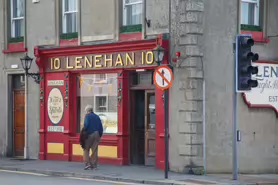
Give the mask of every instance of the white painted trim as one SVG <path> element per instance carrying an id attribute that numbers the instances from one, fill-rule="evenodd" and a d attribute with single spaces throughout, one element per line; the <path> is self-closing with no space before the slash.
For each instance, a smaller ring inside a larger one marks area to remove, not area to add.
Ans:
<path id="1" fill-rule="evenodd" d="M 112 40 L 114 39 L 114 35 L 112 34 L 110 35 L 105 35 L 91 36 L 82 36 L 81 39 L 82 42 L 86 42 L 97 41 L 108 40 Z"/>

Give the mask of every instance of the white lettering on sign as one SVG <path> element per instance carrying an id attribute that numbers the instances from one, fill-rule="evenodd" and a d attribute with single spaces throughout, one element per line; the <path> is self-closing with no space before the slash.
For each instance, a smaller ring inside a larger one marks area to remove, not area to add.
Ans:
<path id="1" fill-rule="evenodd" d="M 246 100 L 251 106 L 254 105 L 257 107 L 259 106 L 264 107 L 273 107 L 278 113 L 278 62 L 277 64 L 271 63 L 253 63 L 254 66 L 258 66 L 258 70 L 259 70 L 258 74 L 253 76 L 254 79 L 258 80 L 258 87 L 254 88 L 249 92 L 246 92 L 245 95 Z"/>
<path id="2" fill-rule="evenodd" d="M 63 86 L 64 84 L 64 80 L 48 80 L 47 84 L 48 83 L 47 85 L 50 86 Z"/>
<path id="3" fill-rule="evenodd" d="M 47 128 L 48 132 L 64 132 L 64 126 L 48 126 L 48 130 Z"/>

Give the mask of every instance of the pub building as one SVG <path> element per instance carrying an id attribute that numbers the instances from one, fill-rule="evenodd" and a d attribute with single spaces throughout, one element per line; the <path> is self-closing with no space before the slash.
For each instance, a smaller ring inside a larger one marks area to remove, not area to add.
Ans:
<path id="1" fill-rule="evenodd" d="M 41 77 L 40 88 L 40 146 L 39 159 L 44 160 L 83 161 L 83 151 L 79 144 L 79 134 L 83 124 L 85 114 L 84 107 L 89 104 L 94 107 L 94 112 L 99 115 L 102 121 L 104 129 L 104 134 L 102 138 L 98 149 L 99 163 L 103 163 L 117 165 L 129 165 L 129 164 L 154 166 L 164 170 L 164 120 L 163 91 L 155 86 L 153 82 L 153 73 L 157 65 L 154 54 L 152 50 L 159 45 L 166 50 L 162 64 L 168 63 L 167 56 L 168 44 L 167 40 L 163 40 L 159 37 L 158 39 L 85 46 L 68 47 L 60 48 L 48 48 L 36 47 L 34 51 L 36 58 L 36 62 L 39 67 Z"/>

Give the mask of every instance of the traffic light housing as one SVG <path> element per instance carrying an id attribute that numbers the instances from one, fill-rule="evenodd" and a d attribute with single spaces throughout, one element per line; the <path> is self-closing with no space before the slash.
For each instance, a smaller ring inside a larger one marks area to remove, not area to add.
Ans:
<path id="1" fill-rule="evenodd" d="M 236 41 L 236 70 L 235 68 L 236 75 L 235 73 L 236 79 L 236 91 L 238 92 L 242 92 L 249 91 L 253 88 L 257 87 L 258 85 L 258 81 L 254 79 L 252 79 L 252 75 L 258 74 L 258 67 L 254 66 L 252 66 L 252 62 L 256 61 L 260 58 L 258 54 L 251 51 L 254 44 L 254 40 L 253 40 L 251 35 L 242 35 L 242 34 L 237 36 Z"/>

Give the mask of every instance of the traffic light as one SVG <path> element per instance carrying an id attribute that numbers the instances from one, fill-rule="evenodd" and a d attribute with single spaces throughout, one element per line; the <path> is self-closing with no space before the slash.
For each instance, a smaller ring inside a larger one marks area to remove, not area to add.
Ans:
<path id="1" fill-rule="evenodd" d="M 236 79 L 236 91 L 238 92 L 242 92 L 249 91 L 253 88 L 257 87 L 258 85 L 258 81 L 253 79 L 252 80 L 252 75 L 258 74 L 258 67 L 254 66 L 252 66 L 252 62 L 259 60 L 259 56 L 256 52 L 255 55 L 251 50 L 252 46 L 254 45 L 254 41 L 251 36 L 252 35 L 238 35 L 236 39 L 236 75 L 235 73 Z"/>

